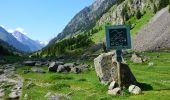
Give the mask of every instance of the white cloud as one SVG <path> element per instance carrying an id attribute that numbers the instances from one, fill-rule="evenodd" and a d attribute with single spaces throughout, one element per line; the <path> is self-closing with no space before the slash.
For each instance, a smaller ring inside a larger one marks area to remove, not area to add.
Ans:
<path id="1" fill-rule="evenodd" d="M 17 29 L 9 29 L 7 30 L 8 32 L 13 33 L 15 31 L 17 31 L 26 35 L 27 34 L 24 30 L 23 28 L 19 27 L 15 28 Z"/>

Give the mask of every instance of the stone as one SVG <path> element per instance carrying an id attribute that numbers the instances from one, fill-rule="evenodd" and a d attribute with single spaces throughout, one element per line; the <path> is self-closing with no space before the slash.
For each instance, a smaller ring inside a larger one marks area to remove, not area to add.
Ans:
<path id="1" fill-rule="evenodd" d="M 138 57 L 135 53 L 133 54 L 132 55 L 132 56 L 130 60 L 134 63 L 138 63 L 139 64 L 143 62 L 142 59 L 143 58 Z"/>
<path id="2" fill-rule="evenodd" d="M 37 62 L 33 61 L 25 61 L 24 60 L 23 65 L 28 66 L 35 66 L 35 63 Z"/>
<path id="3" fill-rule="evenodd" d="M 75 63 L 67 63 L 63 65 L 65 66 L 63 67 L 69 67 L 72 68 L 70 67 L 75 67 Z"/>
<path id="4" fill-rule="evenodd" d="M 148 65 L 150 67 L 154 66 L 154 63 L 153 62 L 149 62 Z"/>
<path id="5" fill-rule="evenodd" d="M 88 64 L 81 64 L 76 67 L 79 68 L 83 71 L 88 70 L 89 66 Z"/>
<path id="6" fill-rule="evenodd" d="M 3 74 L 4 74 L 4 73 L 3 69 L 0 69 L 0 75 Z"/>
<path id="7" fill-rule="evenodd" d="M 112 81 L 109 86 L 108 89 L 111 90 L 115 88 L 116 86 L 116 82 L 114 81 Z"/>
<path id="8" fill-rule="evenodd" d="M 57 72 L 61 73 L 62 72 L 69 72 L 65 69 L 64 65 L 59 65 L 57 71 Z"/>
<path id="9" fill-rule="evenodd" d="M 81 72 L 81 69 L 76 67 L 72 67 L 74 68 L 71 68 L 71 72 L 77 74 Z"/>
<path id="10" fill-rule="evenodd" d="M 51 62 L 49 65 L 48 70 L 51 72 L 56 72 L 58 68 L 58 64 L 57 66 L 56 62 Z"/>
<path id="11" fill-rule="evenodd" d="M 14 91 L 9 94 L 9 98 L 10 100 L 14 100 L 19 99 L 19 96 L 17 92 L 15 91 Z"/>
<path id="12" fill-rule="evenodd" d="M 31 68 L 31 71 L 38 73 L 46 73 L 46 71 L 40 68 Z"/>
<path id="13" fill-rule="evenodd" d="M 115 51 L 112 52 L 106 53 L 104 53 L 100 55 L 96 58 L 94 60 L 95 69 L 97 76 L 98 76 L 101 83 L 107 85 L 113 81 L 116 81 L 116 84 L 118 80 L 117 75 L 117 64 L 114 59 L 111 58 L 115 58 Z M 125 64 L 121 63 L 120 66 L 120 72 L 122 83 L 122 85 L 128 88 L 131 84 L 137 84 L 136 78 L 134 76 L 127 64 Z"/>
<path id="14" fill-rule="evenodd" d="M 111 95 L 115 95 L 120 94 L 121 89 L 118 87 L 111 90 L 108 90 L 108 94 Z"/>
<path id="15" fill-rule="evenodd" d="M 65 62 L 58 61 L 54 62 L 57 64 L 55 65 L 63 65 L 64 63 Z"/>
<path id="16" fill-rule="evenodd" d="M 66 94 L 57 94 L 52 96 L 51 96 L 47 99 L 50 100 L 69 100 L 69 96 Z"/>
<path id="17" fill-rule="evenodd" d="M 4 96 L 5 94 L 4 93 L 4 89 L 0 89 L 0 98 Z"/>
<path id="18" fill-rule="evenodd" d="M 128 90 L 130 90 L 128 91 L 132 94 L 138 95 L 136 94 L 141 94 L 142 91 L 141 90 L 138 86 L 134 85 L 130 85 Z"/>
<path id="19" fill-rule="evenodd" d="M 36 61 L 35 66 L 39 66 L 46 65 L 40 61 Z"/>

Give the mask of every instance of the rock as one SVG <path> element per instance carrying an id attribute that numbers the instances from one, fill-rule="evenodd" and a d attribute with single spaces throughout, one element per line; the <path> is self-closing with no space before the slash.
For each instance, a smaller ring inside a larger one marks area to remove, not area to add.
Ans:
<path id="1" fill-rule="evenodd" d="M 35 63 L 37 62 L 33 61 L 25 61 L 24 60 L 23 65 L 28 66 L 35 66 Z"/>
<path id="2" fill-rule="evenodd" d="M 55 65 L 63 65 L 64 63 L 65 62 L 58 61 L 54 62 L 57 64 Z"/>
<path id="3" fill-rule="evenodd" d="M 121 89 L 118 87 L 111 90 L 108 90 L 108 94 L 111 95 L 115 95 L 120 94 Z"/>
<path id="4" fill-rule="evenodd" d="M 69 98 L 67 94 L 57 94 L 52 96 L 51 96 L 47 99 L 50 100 L 69 100 Z"/>
<path id="5" fill-rule="evenodd" d="M 141 90 L 138 86 L 132 85 L 130 85 L 128 90 L 129 90 L 130 93 L 137 95 L 137 94 L 141 94 L 142 91 Z"/>
<path id="6" fill-rule="evenodd" d="M 108 85 L 106 84 L 113 82 L 111 81 L 116 81 L 116 84 L 118 79 L 117 76 L 117 63 L 113 60 L 112 62 L 112 57 L 116 58 L 114 57 L 115 55 L 115 51 L 113 52 L 105 53 L 100 55 L 96 58 L 94 60 L 95 69 L 98 77 L 99 77 L 100 82 L 103 84 Z M 128 87 L 132 84 L 136 84 L 137 83 L 136 79 L 132 73 L 129 67 L 128 66 L 128 65 L 121 63 L 120 66 L 120 73 L 122 82 L 122 86 L 123 85 L 127 87 Z"/>
<path id="7" fill-rule="evenodd" d="M 14 100 L 19 99 L 19 96 L 17 92 L 15 91 L 9 94 L 9 98 L 10 100 Z"/>
<path id="8" fill-rule="evenodd" d="M 40 68 L 31 68 L 31 71 L 38 73 L 46 73 L 46 71 Z"/>
<path id="9" fill-rule="evenodd" d="M 59 65 L 57 71 L 57 72 L 61 73 L 62 72 L 69 72 L 65 69 L 64 65 Z"/>
<path id="10" fill-rule="evenodd" d="M 3 74 L 4 74 L 4 73 L 3 69 L 0 69 L 0 75 Z"/>
<path id="11" fill-rule="evenodd" d="M 74 68 L 71 68 L 71 72 L 77 74 L 81 72 L 81 69 L 76 67 L 72 67 Z"/>
<path id="12" fill-rule="evenodd" d="M 132 55 L 132 56 L 130 60 L 134 63 L 142 63 L 142 61 L 143 63 L 142 58 L 138 57 L 135 53 L 133 54 Z"/>
<path id="13" fill-rule="evenodd" d="M 40 61 L 36 61 L 35 66 L 39 66 L 46 65 Z"/>
<path id="14" fill-rule="evenodd" d="M 4 96 L 5 94 L 4 93 L 4 89 L 0 89 L 0 98 Z"/>
<path id="15" fill-rule="evenodd" d="M 83 71 L 88 70 L 89 66 L 88 64 L 81 64 L 76 67 L 81 69 L 81 71 Z"/>
<path id="16" fill-rule="evenodd" d="M 48 70 L 51 72 L 56 72 L 57 71 L 58 65 L 57 66 L 56 62 L 51 62 L 49 65 Z"/>
<path id="17" fill-rule="evenodd" d="M 153 62 L 149 62 L 148 65 L 150 67 L 154 66 L 154 63 Z"/>
<path id="18" fill-rule="evenodd" d="M 116 84 L 116 82 L 114 81 L 112 81 L 109 86 L 108 89 L 111 90 L 115 88 Z"/>
<path id="19" fill-rule="evenodd" d="M 63 65 L 65 66 L 63 67 L 70 67 L 70 68 L 75 66 L 75 63 L 67 63 Z"/>

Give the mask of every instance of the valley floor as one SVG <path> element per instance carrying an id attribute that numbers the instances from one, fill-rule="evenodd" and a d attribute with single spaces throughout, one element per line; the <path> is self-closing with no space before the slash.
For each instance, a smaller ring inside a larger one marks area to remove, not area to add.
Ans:
<path id="1" fill-rule="evenodd" d="M 125 91 L 125 95 L 123 96 L 109 96 L 107 93 L 108 88 L 107 87 L 100 84 L 95 72 L 93 61 L 82 61 L 91 65 L 91 66 L 90 70 L 83 72 L 79 74 L 75 74 L 69 73 L 70 74 L 60 73 L 53 73 L 49 72 L 41 74 L 42 73 L 35 73 L 31 72 L 26 74 L 23 73 L 24 70 L 29 70 L 33 67 L 23 66 L 18 66 L 16 69 L 17 74 L 18 74 L 24 78 L 24 83 L 23 87 L 22 98 L 20 99 L 27 100 L 47 100 L 49 96 L 55 95 L 57 94 L 61 94 L 72 100 L 125 100 L 123 99 L 132 100 L 169 100 L 170 98 L 170 53 L 166 52 L 154 52 L 152 53 L 144 53 L 141 55 L 148 57 L 149 61 L 146 62 L 141 64 L 135 64 L 129 61 L 127 61 L 131 69 L 138 81 L 142 83 L 141 87 L 143 91 L 144 92 L 140 95 L 133 95 L 126 93 L 126 89 Z M 41 67 L 42 69 L 47 70 L 49 69 L 46 67 Z M 148 62 L 153 64 L 152 66 L 148 66 Z"/>

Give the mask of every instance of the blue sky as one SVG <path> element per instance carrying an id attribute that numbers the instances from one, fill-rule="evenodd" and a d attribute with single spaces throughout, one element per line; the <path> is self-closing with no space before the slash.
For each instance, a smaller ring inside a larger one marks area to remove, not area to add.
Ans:
<path id="1" fill-rule="evenodd" d="M 0 0 L 0 25 L 2 25 L 7 29 L 11 31 L 16 29 L 21 31 L 27 35 L 29 37 L 35 40 L 38 40 L 45 41 L 53 37 L 57 36 L 57 34 L 63 30 L 63 29 L 67 24 L 74 16 L 77 13 L 82 9 L 87 6 L 88 6 L 94 2 L 96 0 Z"/>

